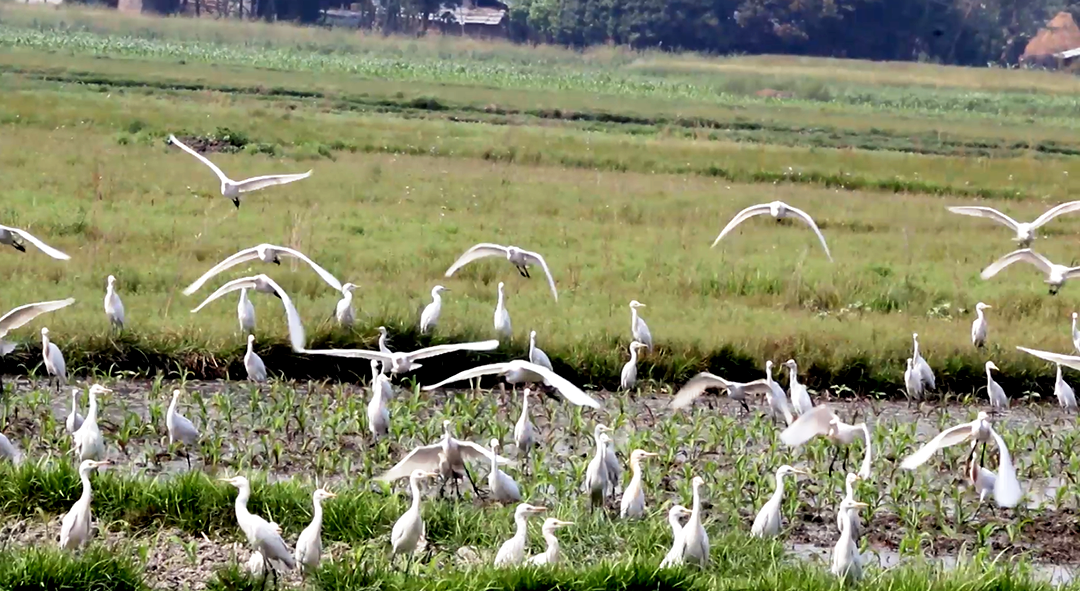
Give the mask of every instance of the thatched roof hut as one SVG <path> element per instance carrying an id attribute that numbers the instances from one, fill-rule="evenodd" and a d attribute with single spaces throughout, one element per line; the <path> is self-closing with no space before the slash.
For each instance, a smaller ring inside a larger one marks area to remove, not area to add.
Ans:
<path id="1" fill-rule="evenodd" d="M 1080 47 L 1080 29 L 1071 14 L 1067 12 L 1060 12 L 1042 29 L 1029 41 L 1020 59 L 1021 63 L 1036 64 L 1047 66 L 1058 66 L 1057 54 Z"/>

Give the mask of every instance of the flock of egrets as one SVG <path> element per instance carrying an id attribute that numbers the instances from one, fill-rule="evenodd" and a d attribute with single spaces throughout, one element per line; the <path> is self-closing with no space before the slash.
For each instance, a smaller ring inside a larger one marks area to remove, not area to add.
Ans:
<path id="1" fill-rule="evenodd" d="M 546 508 L 524 502 L 518 483 L 499 467 L 512 462 L 499 454 L 501 442 L 493 438 L 486 446 L 453 437 L 450 421 L 445 421 L 442 439 L 413 450 L 378 478 L 387 482 L 408 478 L 413 504 L 396 522 L 390 535 L 393 555 L 406 555 L 406 566 L 424 538 L 420 484 L 425 479 L 439 477 L 443 488 L 467 478 L 477 494 L 481 494 L 467 466 L 474 461 L 490 466 L 486 494 L 496 502 L 515 505 L 516 534 L 495 553 L 494 565 L 553 564 L 561 559 L 555 531 L 573 523 L 547 518 L 542 528 L 546 551 L 527 557 L 527 521 Z M 864 529 L 857 510 L 868 505 L 854 499 L 854 482 L 873 477 L 872 435 L 866 423 L 847 424 L 825 404 L 815 406 L 806 387 L 798 381 L 796 361 L 788 359 L 789 392 L 772 379 L 773 361 L 765 362 L 765 378 L 740 384 L 709 373 L 698 374 L 680 389 L 670 404 L 675 409 L 686 407 L 709 389 L 723 390 L 746 409 L 749 396 L 762 396 L 774 417 L 785 425 L 779 438 L 793 448 L 820 436 L 841 447 L 862 443 L 865 455 L 858 472 L 846 476 L 846 491 L 837 516 L 838 539 L 833 553 L 832 570 L 837 576 L 858 578 L 862 570 L 856 541 Z M 193 314 L 229 293 L 239 292 L 238 322 L 249 343 L 243 362 L 250 380 L 264 383 L 270 374 L 254 349 L 255 314 L 248 293 L 265 293 L 280 299 L 286 314 L 290 343 L 296 353 L 370 360 L 372 395 L 367 409 L 368 427 L 374 439 L 387 436 L 390 422 L 391 377 L 418 369 L 422 360 L 457 351 L 490 351 L 513 333 L 501 282 L 492 324 L 497 339 L 435 346 L 409 352 L 391 352 L 382 328 L 378 350 L 307 350 L 302 320 L 287 292 L 266 274 L 229 280 L 192 310 Z M 981 500 L 991 495 L 1000 507 L 1015 507 L 1023 494 L 1009 450 L 983 411 L 976 419 L 941 432 L 902 462 L 902 468 L 913 469 L 927 462 L 939 449 L 970 442 L 966 471 Z M 524 385 L 520 415 L 513 432 L 517 457 L 526 458 L 538 440 L 529 413 L 530 386 L 556 392 L 571 404 L 600 410 L 600 402 L 555 372 L 546 354 L 536 346 L 536 331 L 531 331 L 528 359 L 483 365 L 463 371 L 424 390 L 489 375 L 501 375 L 509 385 Z M 246 510 L 251 486 L 243 476 L 223 479 L 237 488 L 236 518 L 253 551 L 250 567 L 258 571 L 300 567 L 304 572 L 318 566 L 321 554 L 321 503 L 335 496 L 322 488 L 313 493 L 314 519 L 290 552 L 278 526 Z M 78 414 L 78 390 L 73 391 L 71 411 L 66 422 L 80 466 L 83 495 L 63 519 L 59 544 L 66 549 L 80 548 L 91 538 L 91 472 L 108 463 L 104 438 L 97 424 L 98 396 L 108 390 L 96 384 L 90 388 L 87 417 Z M 1014 229 L 1022 249 L 1006 255 L 982 272 L 986 279 L 1015 261 L 1027 261 L 1045 271 L 1053 293 L 1080 269 L 1056 266 L 1028 248 L 1036 229 L 1058 215 L 1080 210 L 1080 200 L 1055 207 L 1030 224 L 1019 223 L 987 207 L 950 207 L 954 213 L 991 218 Z M 282 257 L 299 259 L 341 295 L 335 318 L 344 326 L 353 324 L 352 283 L 343 283 L 306 255 L 292 248 L 261 244 L 229 256 L 189 285 L 183 293 L 191 296 L 214 277 L 251 260 L 279 264 Z M 701 500 L 706 480 L 695 475 L 691 509 L 676 504 L 667 512 L 675 543 L 661 564 L 666 567 L 688 563 L 704 567 L 710 562 L 709 537 L 703 525 Z M 623 473 L 608 426 L 597 423 L 594 428 L 595 454 L 588 466 L 583 484 L 592 508 L 604 510 L 617 494 Z M 513 246 L 482 243 L 467 250 L 447 270 L 446 277 L 469 263 L 488 257 L 505 258 L 526 278 L 532 266 L 542 268 L 555 301 L 559 296 L 551 271 L 542 255 Z M 170 135 L 170 141 L 213 170 L 221 182 L 221 192 L 238 207 L 243 193 L 307 178 L 311 174 L 272 175 L 234 182 L 202 155 Z M 619 500 L 619 518 L 636 519 L 647 517 L 642 462 L 654 454 L 638 449 L 629 453 L 630 478 Z M 630 360 L 621 372 L 622 389 L 635 388 L 638 353 L 654 349 L 653 337 L 639 311 L 645 304 L 630 301 Z M 785 465 L 776 470 L 776 491 L 759 511 L 750 529 L 755 537 L 780 534 L 784 476 L 809 472 Z M 715 245 L 743 221 L 759 214 L 800 219 L 813 229 L 831 261 L 825 237 L 809 215 L 782 202 L 756 205 L 739 212 L 717 237 Z M 933 371 L 921 354 L 916 333 L 913 354 L 907 361 L 905 382 L 909 396 L 921 400 L 925 391 L 936 387 Z M 73 298 L 25 305 L 0 318 L 0 338 L 37 317 L 72 304 Z M 199 442 L 199 431 L 176 408 L 182 392 L 175 390 L 165 420 L 170 442 L 190 448 Z M 24 252 L 26 242 L 58 260 L 71 258 L 23 230 L 0 226 L 0 242 Z M 58 389 L 68 383 L 63 354 L 41 329 L 44 366 Z M 1060 365 L 1080 368 L 1080 357 L 1020 349 L 1058 364 L 1059 399 L 1064 407 L 1076 410 L 1075 396 L 1061 378 Z M 124 330 L 125 312 L 114 278 L 109 276 L 103 305 L 112 329 Z M 441 313 L 443 286 L 436 285 L 418 323 L 423 333 L 435 330 Z M 992 412 L 1006 408 L 1009 399 L 989 374 L 996 366 L 987 361 L 988 391 Z M 972 330 L 972 343 L 981 348 L 987 340 L 986 305 L 979 302 Z M 8 439 L 0 434 L 0 456 L 19 461 L 22 455 Z M 982 466 L 989 442 L 999 451 L 996 474 Z M 15 344 L 0 340 L 0 356 L 13 351 Z M 1073 337 L 1080 352 L 1080 337 L 1073 314 Z"/>

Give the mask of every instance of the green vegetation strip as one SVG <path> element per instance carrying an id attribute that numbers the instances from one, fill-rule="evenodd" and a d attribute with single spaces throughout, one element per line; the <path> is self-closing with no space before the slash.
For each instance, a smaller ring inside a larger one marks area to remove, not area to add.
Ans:
<path id="1" fill-rule="evenodd" d="M 101 546 L 94 546 L 79 554 L 65 553 L 52 548 L 21 548 L 6 544 L 0 539 L 0 589 L 11 591 L 140 591 L 149 589 L 142 577 L 141 568 L 136 565 L 133 560 L 116 554 Z"/>

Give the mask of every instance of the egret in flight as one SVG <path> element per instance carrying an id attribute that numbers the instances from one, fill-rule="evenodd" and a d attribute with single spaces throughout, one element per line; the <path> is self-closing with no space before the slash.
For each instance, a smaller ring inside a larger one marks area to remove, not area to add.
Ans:
<path id="1" fill-rule="evenodd" d="M 730 232 L 742 222 L 754 216 L 769 214 L 778 221 L 784 218 L 796 218 L 808 225 L 816 234 L 824 249 L 828 258 L 832 262 L 832 257 L 823 235 L 814 220 L 805 212 L 779 201 L 749 206 L 740 212 L 725 226 L 712 245 L 714 247 Z"/>
<path id="2" fill-rule="evenodd" d="M 423 387 L 423 391 L 430 391 L 442 387 L 447 384 L 476 378 L 486 375 L 505 375 L 510 382 L 511 376 L 516 376 L 520 381 L 533 383 L 546 382 L 556 389 L 568 402 L 580 406 L 586 406 L 597 409 L 601 408 L 600 403 L 567 380 L 544 367 L 521 360 L 514 360 L 509 362 L 484 365 L 460 372 L 436 384 Z"/>
<path id="3" fill-rule="evenodd" d="M 69 298 L 64 300 L 50 301 L 27 304 L 13 309 L 0 318 L 0 358 L 12 352 L 16 348 L 17 344 L 3 339 L 8 333 L 25 325 L 40 315 L 66 307 L 75 302 L 74 298 Z M 0 380 L 0 393 L 4 392 L 1 378 Z M 48 364 L 48 353 L 44 356 Z M 60 358 L 62 364 L 62 354 Z"/>
<path id="4" fill-rule="evenodd" d="M 116 278 L 112 275 L 109 275 L 107 281 L 107 290 L 104 299 L 104 310 L 112 328 L 116 329 L 118 332 L 123 329 L 125 320 L 125 309 L 121 300 L 115 289 Z"/>
<path id="5" fill-rule="evenodd" d="M 746 400 L 747 395 L 767 395 L 772 393 L 771 380 L 761 379 L 746 383 L 733 382 L 708 372 L 701 372 L 694 376 L 677 392 L 669 405 L 674 409 L 680 409 L 690 405 L 697 398 L 710 388 L 725 389 L 731 399 L 739 402 L 746 412 L 750 412 Z"/>
<path id="6" fill-rule="evenodd" d="M 802 445 L 816 436 L 823 436 L 837 445 L 850 446 L 858 435 L 862 434 L 865 447 L 864 459 L 858 473 L 863 478 L 870 478 L 872 459 L 872 448 L 870 432 L 865 422 L 852 425 L 842 422 L 827 404 L 821 404 L 801 416 L 781 433 L 780 438 L 787 446 L 796 447 Z M 836 459 L 835 453 L 829 469 L 830 475 Z"/>
<path id="7" fill-rule="evenodd" d="M 266 275 L 259 275 L 238 279 L 228 282 L 212 294 L 191 312 L 196 313 L 210 303 L 228 293 L 240 290 L 253 290 L 258 292 L 272 294 L 280 299 L 285 310 L 288 324 L 290 341 L 294 351 L 300 353 L 304 352 L 305 334 L 302 323 L 296 308 L 288 295 L 279 285 Z"/>
<path id="8" fill-rule="evenodd" d="M 304 353 L 317 355 L 374 360 L 382 363 L 384 368 L 389 367 L 392 374 L 401 374 L 410 372 L 420 368 L 421 364 L 416 362 L 420 360 L 459 351 L 489 351 L 497 349 L 500 341 L 494 339 L 478 342 L 448 344 L 429 347 L 410 352 L 389 352 L 349 349 L 304 350 Z"/>
<path id="9" fill-rule="evenodd" d="M 205 273 L 183 291 L 184 295 L 191 295 L 202 287 L 208 280 L 230 268 L 254 260 L 259 260 L 265 263 L 280 265 L 280 257 L 285 256 L 295 258 L 310 266 L 329 286 L 339 292 L 343 290 L 343 284 L 330 273 L 299 251 L 291 248 L 263 243 L 253 247 L 242 250 L 228 257 L 213 267 Z M 269 294 L 269 291 L 259 290 Z"/>
<path id="10" fill-rule="evenodd" d="M 20 252 L 25 252 L 25 247 L 24 242 L 28 242 L 39 249 L 45 254 L 55 259 L 64 260 L 70 260 L 70 256 L 48 245 L 24 230 L 12 227 L 0 225 L 0 244 L 11 246 L 16 250 Z"/>
<path id="11" fill-rule="evenodd" d="M 418 447 L 410 452 L 394 466 L 377 478 L 377 480 L 389 482 L 408 476 L 418 470 L 433 472 L 439 469 L 439 454 L 443 455 L 449 466 L 455 472 L 464 471 L 468 477 L 475 493 L 479 494 L 474 482 L 465 465 L 465 461 L 496 461 L 500 464 L 506 464 L 510 461 L 500 456 L 493 455 L 487 448 L 473 442 L 454 438 L 450 432 L 450 420 L 443 420 L 444 433 L 442 438 L 434 444 Z M 443 487 L 448 479 L 444 478 Z"/>
<path id="12" fill-rule="evenodd" d="M 1030 223 L 1019 222 L 993 208 L 982 206 L 956 206 L 947 208 L 950 212 L 962 215 L 987 218 L 1006 226 L 1015 232 L 1014 241 L 1018 242 L 1021 248 L 1027 248 L 1036 237 L 1035 230 L 1044 225 L 1059 215 L 1074 212 L 1080 210 L 1080 201 L 1070 201 L 1056 206 L 1047 211 Z"/>
<path id="13" fill-rule="evenodd" d="M 1080 275 L 1080 266 L 1070 267 L 1053 263 L 1042 255 L 1025 248 L 1006 254 L 984 269 L 981 273 L 981 279 L 986 280 L 994 276 L 1006 267 L 1016 262 L 1026 262 L 1036 267 L 1047 276 L 1045 283 L 1049 285 L 1049 295 L 1055 295 L 1067 280 Z"/>
<path id="14" fill-rule="evenodd" d="M 255 177 L 239 181 L 235 181 L 226 176 L 223 171 L 201 154 L 179 141 L 174 135 L 169 135 L 169 143 L 175 145 L 196 158 L 213 171 L 220 181 L 220 191 L 222 196 L 230 198 L 238 210 L 240 206 L 240 195 L 246 193 L 272 186 L 291 183 L 308 177 L 312 174 L 312 170 L 299 174 L 267 175 Z"/>
<path id="15" fill-rule="evenodd" d="M 444 276 L 450 277 L 459 269 L 469 263 L 482 258 L 493 256 L 505 258 L 515 266 L 522 277 L 530 278 L 528 267 L 532 265 L 540 266 L 547 278 L 550 289 L 557 302 L 558 296 L 555 284 L 549 268 L 544 258 L 538 253 L 524 250 L 515 246 L 505 246 L 489 243 L 481 243 L 472 247 L 459 257 L 447 271 Z"/>
<path id="16" fill-rule="evenodd" d="M 790 474 L 799 474 L 808 475 L 808 472 L 787 465 L 783 465 L 775 472 L 776 489 L 770 498 L 762 507 L 757 514 L 752 525 L 751 534 L 756 537 L 773 537 L 779 534 L 781 525 L 781 507 L 784 490 L 784 476 Z"/>
<path id="17" fill-rule="evenodd" d="M 89 476 L 97 467 L 110 465 L 110 461 L 98 461 L 86 459 L 82 461 L 78 471 L 82 486 L 82 494 L 62 520 L 59 542 L 61 550 L 74 550 L 85 546 L 89 541 L 91 533 L 91 507 L 92 491 Z"/>

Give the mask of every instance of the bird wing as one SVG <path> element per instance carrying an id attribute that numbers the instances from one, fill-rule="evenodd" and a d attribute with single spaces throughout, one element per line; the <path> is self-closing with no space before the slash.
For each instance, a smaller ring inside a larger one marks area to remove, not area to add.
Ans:
<path id="1" fill-rule="evenodd" d="M 346 358 L 360 358 L 389 363 L 392 363 L 392 355 L 377 351 L 350 349 L 328 349 L 326 350 L 304 350 L 303 352 L 307 354 L 311 354 L 331 356 Z"/>
<path id="2" fill-rule="evenodd" d="M 1022 261 L 1027 262 L 1037 267 L 1046 274 L 1050 274 L 1052 266 L 1051 262 L 1043 256 L 1029 249 L 1019 249 L 1003 256 L 987 267 L 981 273 L 981 278 L 985 280 L 992 277 L 1006 267 L 1018 261 Z"/>
<path id="3" fill-rule="evenodd" d="M 828 434 L 829 424 L 835 413 L 826 405 L 822 404 L 803 414 L 781 432 L 780 437 L 783 442 L 792 447 L 801 445 L 816 436 Z"/>
<path id="4" fill-rule="evenodd" d="M 195 157 L 214 172 L 221 182 L 232 182 L 214 163 L 193 149 L 178 140 L 173 134 L 169 136 L 170 143 L 172 143 L 179 147 L 186 152 Z"/>
<path id="5" fill-rule="evenodd" d="M 746 208 L 740 212 L 725 226 L 712 245 L 714 248 L 724 236 L 728 234 L 731 230 L 743 221 L 751 217 L 758 215 L 766 214 L 770 213 L 770 205 L 766 203 L 751 206 Z"/>
<path id="6" fill-rule="evenodd" d="M 1007 226 L 1016 231 L 1020 224 L 1010 217 L 990 207 L 976 206 L 954 206 L 946 208 L 951 212 L 962 215 L 985 218 L 990 219 Z"/>
<path id="7" fill-rule="evenodd" d="M 455 438 L 454 442 L 458 445 L 460 454 L 463 460 L 483 460 L 490 463 L 493 459 L 500 464 L 509 464 L 510 460 L 501 456 L 494 454 L 488 449 L 475 443 L 470 441 L 457 439 Z"/>
<path id="8" fill-rule="evenodd" d="M 962 443 L 970 438 L 973 424 L 969 422 L 946 429 L 937 435 L 912 454 L 903 460 L 901 468 L 912 470 L 928 461 L 938 450 Z"/>
<path id="9" fill-rule="evenodd" d="M 523 255 L 529 262 L 537 264 L 543 269 L 548 280 L 549 286 L 556 301 L 558 300 L 558 296 L 555 284 L 549 268 L 544 258 L 539 253 L 528 251 L 522 251 Z"/>
<path id="10" fill-rule="evenodd" d="M 864 423 L 860 423 L 855 427 L 860 427 L 864 435 L 865 450 L 864 459 L 860 468 L 858 475 L 860 478 L 867 479 L 870 477 L 872 462 L 872 450 L 871 435 L 868 426 Z"/>
<path id="11" fill-rule="evenodd" d="M 442 448 L 441 441 L 434 444 L 418 447 L 410 452 L 394 466 L 375 479 L 381 481 L 390 482 L 410 476 L 413 471 L 417 469 L 432 470 L 438 468 L 438 456 Z"/>
<path id="12" fill-rule="evenodd" d="M 1017 346 L 1016 348 L 1019 350 L 1050 362 L 1060 364 L 1075 369 L 1080 370 L 1080 356 L 1066 355 L 1043 351 Z"/>
<path id="13" fill-rule="evenodd" d="M 309 177 L 314 171 L 310 170 L 305 173 L 295 174 L 269 175 L 254 177 L 236 182 L 239 193 L 249 192 L 272 186 L 291 183 Z"/>
<path id="14" fill-rule="evenodd" d="M 727 380 L 708 372 L 701 372 L 690 379 L 676 394 L 669 405 L 674 409 L 680 409 L 689 405 L 709 388 L 727 388 L 729 384 Z"/>
<path id="15" fill-rule="evenodd" d="M 1073 212 L 1080 210 L 1080 200 L 1060 204 L 1052 208 L 1041 215 L 1031 224 L 1031 228 L 1037 228 L 1052 220 L 1054 218 L 1060 215 Z"/>
<path id="16" fill-rule="evenodd" d="M 6 335 L 9 331 L 17 329 L 28 323 L 41 314 L 57 310 L 74 303 L 75 298 L 67 298 L 69 299 L 34 303 L 25 305 L 15 308 L 0 318 L 0 336 Z"/>
<path id="17" fill-rule="evenodd" d="M 302 253 L 294 249 L 285 247 L 273 246 L 273 248 L 283 253 L 298 259 L 309 265 L 329 285 L 338 291 L 342 291 L 343 286 L 339 280 L 322 267 L 317 264 L 311 259 Z"/>
<path id="18" fill-rule="evenodd" d="M 797 208 L 785 204 L 787 210 L 806 223 L 814 231 L 822 245 L 830 261 L 833 260 L 830 252 L 823 235 L 816 223 L 807 213 Z"/>
<path id="19" fill-rule="evenodd" d="M 1022 492 L 1010 454 L 1001 436 L 991 427 L 990 432 L 999 450 L 999 464 L 997 476 L 994 485 L 994 495 L 999 507 L 1014 507 L 1021 500 Z"/>
<path id="20" fill-rule="evenodd" d="M 426 391 L 430 391 L 443 386 L 446 384 L 478 377 L 485 375 L 500 374 L 504 374 L 514 367 L 509 363 L 494 363 L 475 367 L 471 369 L 460 372 L 436 384 L 421 388 Z"/>
<path id="21" fill-rule="evenodd" d="M 231 292 L 246 289 L 254 290 L 260 278 L 268 283 L 280 298 L 285 309 L 288 323 L 291 345 L 294 351 L 300 353 L 305 351 L 304 346 L 305 336 L 302 322 L 294 305 L 286 292 L 275 282 L 266 275 L 255 276 L 237 279 L 225 284 L 212 294 L 191 312 L 196 313 L 213 301 Z"/>
<path id="22" fill-rule="evenodd" d="M 460 268 L 469 263 L 478 259 L 490 256 L 500 256 L 505 257 L 507 252 L 507 247 L 496 244 L 488 243 L 479 243 L 469 249 L 458 258 L 446 272 L 444 276 L 449 277 Z M 545 272 L 547 270 L 545 265 Z"/>
<path id="23" fill-rule="evenodd" d="M 748 394 L 755 395 L 763 395 L 771 392 L 771 387 L 765 379 L 761 378 L 753 381 L 741 384 L 740 385 L 743 391 Z"/>
<path id="24" fill-rule="evenodd" d="M 464 343 L 439 345 L 425 348 L 414 351 L 407 354 L 410 361 L 424 359 L 456 351 L 490 351 L 498 348 L 499 344 L 499 340 L 493 339 L 484 341 Z"/>
<path id="25" fill-rule="evenodd" d="M 183 295 L 190 295 L 202 287 L 209 279 L 225 270 L 238 264 L 258 258 L 258 250 L 259 246 L 242 250 L 228 257 L 210 269 L 189 286 L 182 291 Z"/>
<path id="26" fill-rule="evenodd" d="M 578 406 L 586 406 L 597 409 L 601 409 L 601 404 L 568 380 L 560 376 L 553 371 L 543 366 L 519 360 L 510 363 L 517 367 L 538 374 L 546 380 L 547 384 L 553 387 L 569 402 Z"/>
<path id="27" fill-rule="evenodd" d="M 18 228 L 0 226 L 3 229 L 18 235 L 28 242 L 32 244 L 47 255 L 55 259 L 64 260 L 70 260 L 70 256 L 48 245 L 28 232 Z"/>

